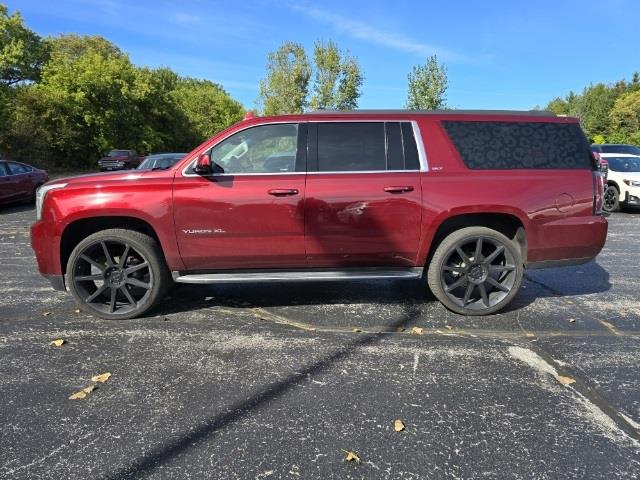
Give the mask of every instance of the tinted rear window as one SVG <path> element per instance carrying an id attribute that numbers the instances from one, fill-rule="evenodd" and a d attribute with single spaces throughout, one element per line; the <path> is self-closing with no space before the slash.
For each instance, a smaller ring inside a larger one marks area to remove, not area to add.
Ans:
<path id="1" fill-rule="evenodd" d="M 593 157 L 588 143 L 578 124 L 568 124 L 537 122 L 486 122 L 464 121 L 442 121 L 443 126 L 459 152 L 468 169 L 577 169 L 594 168 Z"/>
<path id="2" fill-rule="evenodd" d="M 373 171 L 386 170 L 385 135 L 385 125 L 381 122 L 350 122 L 336 123 L 318 123 L 318 166 L 320 171 L 330 172 L 335 171 Z"/>

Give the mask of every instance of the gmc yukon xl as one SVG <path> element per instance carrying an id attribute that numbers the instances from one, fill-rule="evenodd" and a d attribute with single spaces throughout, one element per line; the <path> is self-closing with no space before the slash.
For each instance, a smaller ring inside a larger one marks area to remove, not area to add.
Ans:
<path id="1" fill-rule="evenodd" d="M 486 315 L 504 308 L 516 295 L 523 281 L 523 269 L 588 262 L 600 252 L 607 237 L 607 220 L 601 215 L 603 184 L 599 169 L 576 118 L 558 117 L 545 112 L 412 111 L 355 111 L 249 118 L 215 135 L 169 169 L 88 175 L 52 181 L 40 188 L 37 197 L 37 220 L 30 232 L 40 271 L 59 290 L 69 289 L 83 310 L 106 319 L 121 319 L 142 315 L 159 302 L 173 282 L 190 283 L 357 280 L 389 278 L 422 280 L 448 309 L 464 315 Z"/>

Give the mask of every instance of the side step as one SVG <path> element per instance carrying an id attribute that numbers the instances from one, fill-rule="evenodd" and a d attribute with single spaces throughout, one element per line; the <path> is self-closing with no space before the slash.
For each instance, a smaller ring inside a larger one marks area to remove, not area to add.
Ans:
<path id="1" fill-rule="evenodd" d="M 324 269 L 280 270 L 263 270 L 219 271 L 203 273 L 173 271 L 172 275 L 175 282 L 193 284 L 262 282 L 313 281 L 338 281 L 384 279 L 419 279 L 423 273 L 423 267 L 413 268 L 374 268 L 331 270 Z"/>

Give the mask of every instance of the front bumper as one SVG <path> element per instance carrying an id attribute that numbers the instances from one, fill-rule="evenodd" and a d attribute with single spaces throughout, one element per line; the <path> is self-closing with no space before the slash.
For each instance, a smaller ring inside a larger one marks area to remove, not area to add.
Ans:
<path id="1" fill-rule="evenodd" d="M 637 188 L 633 190 L 635 194 L 637 191 L 637 195 L 631 194 L 628 190 L 625 194 L 624 204 L 626 205 L 635 206 L 640 206 L 640 193 L 638 188 Z"/>

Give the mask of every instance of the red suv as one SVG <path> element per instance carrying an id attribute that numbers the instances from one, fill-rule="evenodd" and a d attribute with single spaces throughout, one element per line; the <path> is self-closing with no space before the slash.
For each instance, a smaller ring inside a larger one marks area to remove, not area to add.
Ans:
<path id="1" fill-rule="evenodd" d="M 485 315 L 500 310 L 512 300 L 521 286 L 524 268 L 577 264 L 593 259 L 604 245 L 608 223 L 602 215 L 602 176 L 577 119 L 536 112 L 471 112 L 353 111 L 246 119 L 211 138 L 167 170 L 124 172 L 58 180 L 43 186 L 31 235 L 40 270 L 58 290 L 67 287 L 84 310 L 104 318 L 129 318 L 143 314 L 160 300 L 172 282 L 193 283 L 351 280 L 388 278 L 425 279 L 434 294 L 448 309 L 461 314 Z"/>

